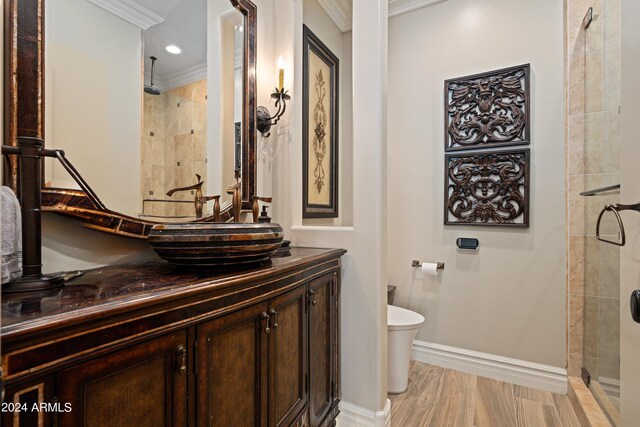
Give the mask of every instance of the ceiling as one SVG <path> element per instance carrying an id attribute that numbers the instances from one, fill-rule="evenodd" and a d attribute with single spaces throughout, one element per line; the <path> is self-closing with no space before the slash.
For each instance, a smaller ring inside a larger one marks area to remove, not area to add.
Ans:
<path id="1" fill-rule="evenodd" d="M 154 83 L 160 85 L 167 84 L 181 75 L 188 74 L 206 74 L 207 48 L 207 0 L 135 0 L 138 4 L 164 18 L 164 22 L 154 25 L 143 31 L 146 83 L 149 83 L 150 63 L 149 57 L 154 55 L 157 59 L 155 67 Z M 178 55 L 168 53 L 164 48 L 170 44 L 174 44 L 182 48 L 182 53 Z"/>

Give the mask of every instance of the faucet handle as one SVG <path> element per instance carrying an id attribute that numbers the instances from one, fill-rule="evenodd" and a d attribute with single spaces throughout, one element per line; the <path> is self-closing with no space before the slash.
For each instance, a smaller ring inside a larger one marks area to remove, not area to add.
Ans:
<path id="1" fill-rule="evenodd" d="M 221 212 L 219 200 L 221 196 L 219 195 L 216 195 L 212 196 L 204 196 L 200 197 L 200 201 L 203 203 L 213 200 L 215 201 L 214 204 L 213 210 L 214 222 L 220 222 L 220 212 Z"/>
<path id="2" fill-rule="evenodd" d="M 261 201 L 267 203 L 271 203 L 272 201 L 272 197 L 267 197 L 253 196 L 252 205 L 253 222 L 257 224 L 259 217 L 259 206 L 258 201 Z"/>

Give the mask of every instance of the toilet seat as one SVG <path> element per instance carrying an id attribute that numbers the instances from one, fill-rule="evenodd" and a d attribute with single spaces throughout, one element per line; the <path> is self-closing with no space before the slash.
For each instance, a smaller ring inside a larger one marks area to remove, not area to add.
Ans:
<path id="1" fill-rule="evenodd" d="M 426 320 L 421 314 L 399 307 L 391 305 L 388 305 L 387 318 L 388 330 L 410 330 L 418 327 Z"/>

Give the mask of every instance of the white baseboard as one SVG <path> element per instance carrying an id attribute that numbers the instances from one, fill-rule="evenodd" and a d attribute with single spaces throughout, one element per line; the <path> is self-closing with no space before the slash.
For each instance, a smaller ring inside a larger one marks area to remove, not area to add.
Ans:
<path id="1" fill-rule="evenodd" d="M 415 340 L 412 349 L 412 358 L 418 361 L 482 376 L 523 386 L 540 389 L 562 394 L 566 394 L 568 381 L 566 369 L 485 353 L 478 352 L 444 345 Z"/>
<path id="2" fill-rule="evenodd" d="M 391 403 L 388 398 L 386 401 L 385 407 L 382 411 L 374 412 L 353 404 L 342 401 L 340 403 L 340 413 L 337 418 L 337 427 L 390 427 L 391 423 Z"/>
<path id="3" fill-rule="evenodd" d="M 600 385 L 607 395 L 611 397 L 620 398 L 620 380 L 612 378 L 604 377 L 599 377 L 598 381 L 599 381 Z"/>

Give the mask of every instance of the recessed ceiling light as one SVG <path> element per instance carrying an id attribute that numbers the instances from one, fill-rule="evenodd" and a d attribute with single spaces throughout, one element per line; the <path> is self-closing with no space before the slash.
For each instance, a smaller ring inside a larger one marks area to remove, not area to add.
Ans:
<path id="1" fill-rule="evenodd" d="M 165 49 L 166 49 L 166 51 L 172 54 L 180 54 L 182 51 L 182 49 L 176 45 L 170 44 L 172 45 L 167 45 Z"/>

